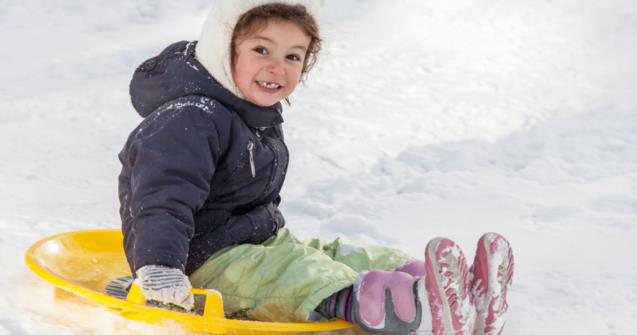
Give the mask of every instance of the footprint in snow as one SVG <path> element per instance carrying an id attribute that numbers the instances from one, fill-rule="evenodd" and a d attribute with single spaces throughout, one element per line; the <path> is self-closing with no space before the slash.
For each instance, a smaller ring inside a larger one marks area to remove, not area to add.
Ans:
<path id="1" fill-rule="evenodd" d="M 600 212 L 617 214 L 632 215 L 637 215 L 637 199 L 627 195 L 621 194 L 611 194 L 598 197 L 591 202 L 591 207 L 592 209 Z"/>
<path id="2" fill-rule="evenodd" d="M 579 209 L 574 207 L 542 207 L 544 208 L 539 208 L 533 211 L 532 215 L 531 215 L 534 221 L 545 222 L 550 222 L 561 221 L 575 216 L 579 213 Z"/>

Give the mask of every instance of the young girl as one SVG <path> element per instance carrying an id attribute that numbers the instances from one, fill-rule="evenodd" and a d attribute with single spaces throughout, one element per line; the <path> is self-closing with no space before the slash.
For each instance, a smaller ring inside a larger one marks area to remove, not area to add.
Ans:
<path id="1" fill-rule="evenodd" d="M 312 1 L 216 0 L 199 42 L 177 42 L 144 63 L 136 70 L 130 86 L 132 103 L 144 120 L 131 134 L 119 157 L 123 166 L 119 181 L 119 193 L 126 255 L 132 271 L 147 300 L 180 307 L 188 311 L 193 309 L 192 287 L 214 288 L 222 293 L 227 314 L 265 321 L 302 321 L 335 318 L 348 320 L 371 332 L 404 334 L 429 331 L 435 334 L 498 334 L 502 330 L 504 313 L 507 309 L 506 294 L 513 272 L 513 257 L 508 241 L 494 233 L 485 234 L 479 241 L 474 264 L 469 268 L 459 247 L 449 239 L 437 238 L 426 244 L 424 261 L 414 260 L 400 251 L 382 247 L 353 247 L 337 241 L 327 244 L 317 240 L 302 243 L 283 227 L 285 222 L 278 206 L 281 200 L 279 194 L 288 165 L 288 151 L 283 139 L 281 101 L 287 99 L 315 62 L 321 43 L 318 27 L 313 15 L 316 6 Z"/>

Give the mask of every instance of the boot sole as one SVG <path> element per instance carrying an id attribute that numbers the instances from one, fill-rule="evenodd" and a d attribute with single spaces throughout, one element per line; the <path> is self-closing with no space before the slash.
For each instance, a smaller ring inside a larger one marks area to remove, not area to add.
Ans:
<path id="1" fill-rule="evenodd" d="M 437 311 L 435 304 L 440 305 L 442 310 L 441 328 L 434 331 L 434 335 L 464 335 L 462 329 L 455 330 L 453 317 L 451 316 L 456 314 L 452 312 L 448 301 L 446 298 L 446 293 L 441 288 L 440 275 L 440 266 L 438 259 L 443 257 L 437 257 L 436 251 L 444 241 L 450 245 L 445 248 L 452 248 L 452 255 L 444 257 L 450 260 L 454 257 L 460 267 L 463 263 L 466 270 L 466 261 L 462 252 L 458 245 L 452 241 L 444 238 L 436 238 L 427 245 L 425 261 L 427 275 L 425 275 L 428 292 L 436 292 L 439 299 L 436 301 L 431 301 L 431 295 L 429 296 L 431 311 Z M 469 296 L 466 283 L 462 283 L 462 274 L 457 281 L 458 285 L 462 285 L 462 289 L 458 291 L 457 297 L 463 296 L 462 291 L 465 291 L 465 296 Z M 472 322 L 473 316 L 471 316 L 469 322 Z M 467 334 L 471 334 L 471 330 Z M 439 252 L 444 252 L 444 249 Z"/>
<path id="2" fill-rule="evenodd" d="M 476 259 L 480 258 L 484 258 L 486 263 L 487 271 L 494 265 L 496 253 L 503 255 L 497 266 L 498 270 L 495 274 L 497 279 L 495 283 L 502 292 L 510 283 L 513 269 L 509 270 L 507 269 L 513 265 L 513 257 L 509 242 L 503 237 L 496 233 L 487 233 L 482 236 L 479 241 L 476 255 Z M 493 335 L 500 334 L 504 326 L 503 324 L 498 333 L 483 331 L 486 327 L 486 317 L 480 314 L 476 321 L 476 330 L 474 335 Z M 485 301 L 487 297 L 492 297 L 495 290 L 493 283 L 487 277 L 487 281 L 483 284 L 487 287 L 485 295 Z M 497 249 L 496 243 L 498 239 L 502 239 L 504 251 L 491 251 L 495 246 Z M 489 313 L 488 308 L 490 300 L 482 302 L 481 310 L 485 313 Z M 501 269 L 502 264 L 508 264 L 504 271 L 509 273 L 501 274 Z M 507 301 L 503 301 L 498 304 L 501 305 Z"/>

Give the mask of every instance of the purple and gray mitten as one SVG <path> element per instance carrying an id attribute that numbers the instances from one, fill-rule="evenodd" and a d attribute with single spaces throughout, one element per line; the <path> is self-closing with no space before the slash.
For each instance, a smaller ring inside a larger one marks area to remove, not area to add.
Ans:
<path id="1" fill-rule="evenodd" d="M 354 295 L 351 309 L 352 321 L 359 325 L 365 330 L 370 332 L 379 333 L 408 334 L 418 329 L 421 322 L 422 310 L 421 302 L 418 298 L 417 278 L 406 273 L 397 271 L 391 272 L 376 270 L 360 273 L 353 289 Z"/>

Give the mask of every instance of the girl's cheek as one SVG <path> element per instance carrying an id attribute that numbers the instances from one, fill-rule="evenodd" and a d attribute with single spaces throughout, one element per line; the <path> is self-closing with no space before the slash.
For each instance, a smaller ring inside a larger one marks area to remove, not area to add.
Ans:
<path id="1" fill-rule="evenodd" d="M 296 82 L 300 81 L 300 80 L 302 73 L 302 69 L 299 69 L 298 67 L 294 67 L 290 69 L 288 73 L 291 73 L 293 78 L 294 78 Z"/>

